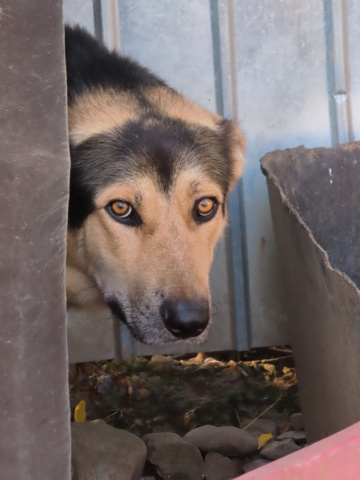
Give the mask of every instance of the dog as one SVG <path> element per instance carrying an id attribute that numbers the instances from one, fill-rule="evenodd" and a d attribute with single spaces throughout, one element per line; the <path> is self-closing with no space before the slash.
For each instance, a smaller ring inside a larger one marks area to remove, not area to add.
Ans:
<path id="1" fill-rule="evenodd" d="M 185 98 L 148 70 L 130 59 L 109 50 L 82 28 L 66 26 L 65 43 L 68 93 L 68 120 L 71 163 L 67 250 L 67 304 L 87 309 L 107 305 L 118 319 L 126 323 L 135 338 L 146 344 L 159 344 L 179 342 L 200 343 L 206 339 L 211 321 L 211 302 L 209 286 L 209 275 L 214 248 L 225 227 L 227 218 L 226 199 L 242 173 L 245 159 L 245 138 L 234 123 L 206 110 Z"/>

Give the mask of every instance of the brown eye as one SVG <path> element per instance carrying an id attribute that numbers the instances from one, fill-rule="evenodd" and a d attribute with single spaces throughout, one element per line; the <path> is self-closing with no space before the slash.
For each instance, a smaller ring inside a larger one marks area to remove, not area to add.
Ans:
<path id="1" fill-rule="evenodd" d="M 110 216 L 116 221 L 124 225 L 131 227 L 137 227 L 142 224 L 142 220 L 140 216 L 134 208 L 127 202 L 123 200 L 112 200 L 106 205 L 105 209 Z"/>
<path id="2" fill-rule="evenodd" d="M 215 216 L 218 209 L 219 203 L 215 197 L 203 197 L 195 202 L 193 212 L 193 216 L 195 220 L 198 224 L 201 224 L 211 220 Z"/>
<path id="3" fill-rule="evenodd" d="M 122 218 L 126 218 L 131 214 L 132 210 L 132 208 L 130 204 L 124 201 L 118 200 L 111 202 L 110 206 L 112 213 L 117 216 Z"/>
<path id="4" fill-rule="evenodd" d="M 197 212 L 202 216 L 206 216 L 211 214 L 215 206 L 215 200 L 212 198 L 202 198 L 198 203 L 197 208 Z"/>

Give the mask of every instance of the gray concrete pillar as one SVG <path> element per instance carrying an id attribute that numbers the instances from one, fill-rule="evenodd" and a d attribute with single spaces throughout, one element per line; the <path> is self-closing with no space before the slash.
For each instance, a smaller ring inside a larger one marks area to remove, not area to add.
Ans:
<path id="1" fill-rule="evenodd" d="M 7 480 L 70 480 L 70 434 L 67 368 L 65 277 L 65 264 L 69 161 L 67 140 L 65 76 L 62 7 L 61 0 L 2 0 L 0 7 L 0 317 L 0 477 Z"/>

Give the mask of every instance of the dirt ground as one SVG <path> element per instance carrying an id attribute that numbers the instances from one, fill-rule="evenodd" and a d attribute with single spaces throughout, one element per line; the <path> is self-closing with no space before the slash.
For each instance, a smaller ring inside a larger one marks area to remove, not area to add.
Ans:
<path id="1" fill-rule="evenodd" d="M 181 435 L 198 426 L 209 424 L 217 426 L 232 425 L 242 428 L 242 423 L 260 417 L 269 418 L 276 421 L 280 433 L 290 429 L 290 414 L 300 412 L 297 384 L 292 352 L 287 346 L 253 350 L 245 353 L 232 352 L 191 355 L 138 357 L 130 361 L 115 360 L 103 362 L 95 362 L 69 365 L 70 396 L 72 419 L 75 407 L 80 400 L 85 400 L 87 420 L 105 419 L 108 424 L 127 430 L 139 436 L 152 432 L 171 431 Z"/>

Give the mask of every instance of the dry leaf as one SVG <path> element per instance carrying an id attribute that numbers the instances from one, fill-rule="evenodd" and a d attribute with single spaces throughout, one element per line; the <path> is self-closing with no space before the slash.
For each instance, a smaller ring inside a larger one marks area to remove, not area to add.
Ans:
<path id="1" fill-rule="evenodd" d="M 265 434 L 261 434 L 258 439 L 258 450 L 260 450 L 263 446 L 267 444 L 269 440 L 271 440 L 273 437 L 274 436 L 270 433 L 263 433 Z"/>
<path id="2" fill-rule="evenodd" d="M 81 400 L 76 406 L 74 412 L 74 421 L 78 423 L 84 423 L 86 420 L 86 402 L 83 400 Z"/>

